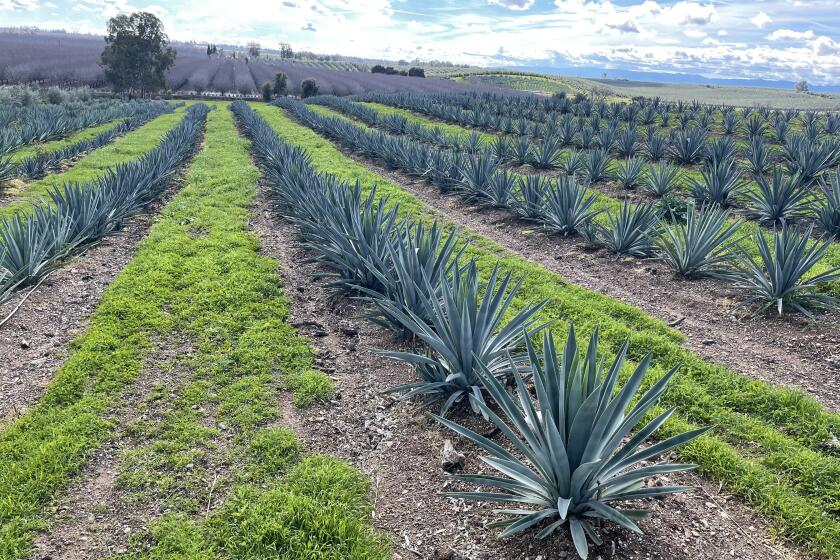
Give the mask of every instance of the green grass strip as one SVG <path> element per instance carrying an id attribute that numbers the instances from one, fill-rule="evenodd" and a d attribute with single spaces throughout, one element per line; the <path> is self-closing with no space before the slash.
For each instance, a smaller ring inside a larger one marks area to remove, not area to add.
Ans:
<path id="1" fill-rule="evenodd" d="M 155 340 L 166 340 L 178 329 L 204 345 L 217 344 L 228 360 L 224 363 L 231 372 L 239 365 L 249 369 L 257 355 L 275 356 L 297 366 L 283 373 L 290 385 L 311 368 L 311 354 L 303 343 L 290 344 L 288 327 L 283 327 L 287 311 L 273 260 L 258 255 L 259 243 L 248 230 L 248 208 L 253 204 L 258 171 L 247 157 L 247 142 L 238 137 L 230 113 L 222 106 L 209 114 L 204 148 L 195 158 L 187 175 L 185 188 L 162 210 L 162 216 L 139 246 L 136 254 L 105 292 L 86 332 L 72 343 L 72 351 L 38 404 L 0 433 L 0 560 L 20 558 L 28 554 L 34 532 L 45 527 L 46 509 L 84 465 L 93 450 L 109 437 L 112 428 L 104 417 L 139 374 Z M 258 376 L 266 374 L 265 368 L 250 372 Z"/>
<path id="2" fill-rule="evenodd" d="M 676 419 L 668 428 L 676 433 L 680 425 L 694 424 L 711 425 L 715 430 L 682 452 L 683 456 L 700 464 L 702 472 L 722 482 L 776 521 L 791 537 L 808 543 L 826 556 L 840 557 L 840 521 L 825 510 L 835 497 L 835 482 L 821 478 L 823 472 L 836 472 L 838 461 L 815 450 L 838 428 L 838 416 L 824 411 L 816 401 L 796 391 L 775 387 L 705 362 L 680 346 L 675 332 L 638 310 L 607 297 L 566 283 L 560 276 L 516 256 L 488 240 L 465 231 L 472 243 L 467 255 L 476 259 L 480 270 L 487 271 L 495 265 L 525 279 L 515 309 L 545 298 L 549 301 L 540 314 L 541 318 L 555 321 L 554 327 L 561 333 L 572 321 L 584 333 L 600 325 L 604 350 L 613 353 L 626 338 L 630 338 L 633 360 L 652 352 L 654 365 L 647 382 L 652 382 L 672 366 L 682 363 L 682 370 L 663 401 L 663 406 L 680 405 L 681 419 Z M 348 181 L 360 181 L 368 187 L 377 184 L 379 196 L 388 196 L 391 203 L 399 203 L 402 214 L 429 219 L 442 218 L 400 187 L 343 156 L 329 141 L 290 119 L 275 107 L 254 104 L 254 109 L 264 117 L 284 141 L 301 146 L 311 154 L 318 170 Z M 785 470 L 795 464 L 798 471 Z"/>
<path id="3" fill-rule="evenodd" d="M 91 139 L 104 132 L 116 127 L 126 119 L 120 118 L 97 126 L 84 129 L 77 132 L 65 138 L 47 142 L 46 143 L 30 145 L 19 149 L 12 153 L 11 157 L 12 163 L 18 163 L 24 159 L 42 152 L 49 152 L 59 150 L 85 140 Z"/>
<path id="4" fill-rule="evenodd" d="M 46 196 L 49 189 L 55 184 L 84 182 L 100 177 L 117 164 L 135 161 L 158 145 L 165 135 L 179 123 L 186 113 L 186 107 L 181 107 L 174 112 L 162 115 L 117 139 L 112 143 L 90 152 L 83 157 L 70 169 L 62 173 L 51 174 L 39 180 L 25 184 L 19 193 L 15 193 L 15 201 L 0 208 L 0 219 L 11 216 L 18 212 L 27 210 L 42 197 Z"/>
<path id="5" fill-rule="evenodd" d="M 300 443 L 289 429 L 264 426 L 278 417 L 276 393 L 278 384 L 292 388 L 295 404 L 304 405 L 329 396 L 333 385 L 327 376 L 312 369 L 312 350 L 289 324 L 288 302 L 279 291 L 275 260 L 259 256 L 253 235 L 236 231 L 240 246 L 223 258 L 215 249 L 204 256 L 206 266 L 219 272 L 183 280 L 193 287 L 183 303 L 189 307 L 209 307 L 209 312 L 189 311 L 186 316 L 207 315 L 199 326 L 179 322 L 179 330 L 186 331 L 196 350 L 178 357 L 175 367 L 190 373 L 178 387 L 168 382 L 151 392 L 145 417 L 131 426 L 132 438 L 141 443 L 123 454 L 118 480 L 133 499 L 167 509 L 167 514 L 153 522 L 148 533 L 135 537 L 123 559 L 239 559 L 384 560 L 390 557 L 388 543 L 370 529 L 371 508 L 369 481 L 357 470 L 337 459 L 319 455 L 303 457 Z M 220 107 L 226 118 L 217 135 L 210 125 L 206 150 L 196 161 L 190 173 L 195 178 L 182 193 L 186 196 L 195 188 L 196 197 L 182 201 L 185 208 L 199 209 L 203 223 L 187 225 L 210 237 L 216 237 L 203 218 L 231 224 L 229 239 L 233 240 L 233 224 L 248 225 L 243 209 L 253 204 L 256 171 L 248 154 L 248 143 L 237 136 L 230 112 Z M 215 496 L 228 496 L 220 508 L 205 519 L 208 496 L 207 480 L 214 480 Z M 189 244 L 176 222 L 172 223 L 176 244 Z M 228 279 L 222 272 L 228 268 L 235 277 Z M 231 182 L 236 190 L 225 196 Z"/>

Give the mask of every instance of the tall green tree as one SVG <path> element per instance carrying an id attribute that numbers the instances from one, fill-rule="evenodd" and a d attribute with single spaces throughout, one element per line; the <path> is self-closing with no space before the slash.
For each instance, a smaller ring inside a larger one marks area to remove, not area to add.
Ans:
<path id="1" fill-rule="evenodd" d="M 175 61 L 176 51 L 169 46 L 169 40 L 163 29 L 161 21 L 153 14 L 146 12 L 137 12 L 129 15 L 119 15 L 110 19 L 107 26 L 106 46 L 101 55 L 101 62 L 105 70 L 105 77 L 113 86 L 115 91 L 124 92 L 142 97 L 149 92 L 163 89 L 166 84 L 165 74 Z"/>

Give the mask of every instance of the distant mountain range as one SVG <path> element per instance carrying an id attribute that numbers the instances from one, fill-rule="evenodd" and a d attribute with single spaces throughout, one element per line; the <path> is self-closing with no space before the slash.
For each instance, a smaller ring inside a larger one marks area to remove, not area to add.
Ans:
<path id="1" fill-rule="evenodd" d="M 683 84 L 694 84 L 739 87 L 755 87 L 791 90 L 795 88 L 795 82 L 791 81 L 755 79 L 739 79 L 711 78 L 696 74 L 655 72 L 650 72 L 589 67 L 516 66 L 506 69 L 578 77 L 602 81 L 604 72 L 607 77 L 606 82 L 615 85 L 621 85 L 616 81 L 649 82 Z M 840 85 L 817 85 L 809 84 L 810 90 L 814 92 L 827 93 L 840 93 Z"/>

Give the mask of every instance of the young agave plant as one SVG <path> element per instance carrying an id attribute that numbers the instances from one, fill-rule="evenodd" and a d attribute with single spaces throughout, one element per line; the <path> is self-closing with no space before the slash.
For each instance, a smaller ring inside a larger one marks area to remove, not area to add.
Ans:
<path id="1" fill-rule="evenodd" d="M 663 161 L 657 166 L 651 167 L 647 174 L 646 181 L 642 185 L 650 194 L 657 198 L 660 198 L 673 192 L 678 185 L 681 176 L 681 172 L 678 167 L 670 165 Z"/>
<path id="2" fill-rule="evenodd" d="M 590 151 L 584 161 L 584 167 L 585 173 L 590 182 L 593 183 L 610 179 L 612 176 L 612 166 L 613 160 L 605 150 L 602 148 Z"/>
<path id="3" fill-rule="evenodd" d="M 543 210 L 546 190 L 548 186 L 548 182 L 544 177 L 537 175 L 520 176 L 517 182 L 515 191 L 518 192 L 518 197 L 512 198 L 512 208 L 522 218 L 528 220 L 537 220 L 541 218 Z"/>
<path id="4" fill-rule="evenodd" d="M 641 204 L 634 206 L 625 199 L 617 216 L 608 213 L 609 226 L 598 228 L 599 237 L 603 244 L 615 253 L 616 257 L 627 256 L 648 257 L 654 252 L 655 246 L 654 240 L 659 221 L 658 215 L 653 207 L 649 205 Z"/>
<path id="5" fill-rule="evenodd" d="M 625 189 L 631 190 L 645 181 L 647 174 L 644 161 L 641 158 L 629 157 L 626 161 L 617 165 L 615 175 L 620 185 Z"/>
<path id="6" fill-rule="evenodd" d="M 596 195 L 589 195 L 587 188 L 578 184 L 573 177 L 561 177 L 555 188 L 550 188 L 546 191 L 542 214 L 540 219 L 546 230 L 566 235 L 571 235 L 586 230 L 600 211 L 591 209 L 596 200 Z"/>
<path id="7" fill-rule="evenodd" d="M 817 291 L 820 285 L 840 278 L 840 267 L 835 267 L 816 275 L 805 277 L 825 253 L 831 244 L 831 240 L 819 241 L 809 245 L 812 226 L 802 232 L 797 228 L 785 225 L 773 232 L 773 244 L 771 248 L 763 234 L 756 235 L 760 262 L 747 252 L 741 252 L 740 265 L 736 273 L 737 286 L 745 291 L 749 296 L 732 310 L 736 311 L 746 306 L 756 305 L 752 315 L 759 315 L 774 307 L 780 316 L 786 308 L 792 308 L 812 318 L 811 310 L 840 307 L 840 300 Z"/>
<path id="8" fill-rule="evenodd" d="M 506 537 L 537 529 L 536 537 L 541 540 L 567 526 L 579 558 L 587 559 L 590 541 L 601 545 L 596 523 L 601 520 L 615 523 L 633 532 L 642 533 L 637 523 L 650 514 L 644 510 L 626 508 L 625 503 L 692 490 L 683 486 L 645 486 L 649 477 L 692 470 L 696 465 L 660 462 L 647 466 L 638 466 L 696 438 L 707 430 L 698 429 L 654 442 L 648 441 L 675 411 L 672 407 L 645 424 L 641 423 L 666 390 L 677 369 L 671 370 L 637 398 L 637 394 L 649 367 L 650 356 L 643 359 L 624 385 L 619 388 L 619 378 L 629 347 L 626 341 L 609 368 L 597 358 L 598 332 L 594 332 L 584 353 L 579 347 L 572 327 L 560 360 L 552 336 L 548 331 L 543 336 L 544 357 L 540 357 L 532 342 L 525 337 L 534 389 L 533 398 L 520 371 L 512 372 L 517 391 L 514 395 L 490 373 L 482 371 L 481 375 L 487 391 L 497 406 L 491 409 L 481 402 L 477 406 L 499 429 L 509 444 L 511 451 L 470 429 L 440 417 L 438 421 L 483 449 L 488 454 L 481 459 L 501 475 L 468 474 L 454 476 L 457 480 L 490 489 L 485 491 L 445 493 L 448 497 L 505 504 L 497 513 L 505 517 L 491 525 L 502 529 L 501 536 Z"/>
<path id="9" fill-rule="evenodd" d="M 817 224 L 825 231 L 827 235 L 835 239 L 840 237 L 840 171 L 829 175 L 829 180 L 821 179 L 820 186 L 822 197 L 813 207 Z"/>
<path id="10" fill-rule="evenodd" d="M 465 267 L 453 266 L 452 277 L 440 280 L 440 297 L 427 300 L 424 315 L 429 318 L 428 322 L 416 313 L 402 310 L 384 303 L 390 316 L 396 318 L 405 330 L 411 333 L 429 348 L 424 353 L 383 351 L 383 355 L 414 365 L 422 378 L 418 381 L 390 388 L 386 392 L 400 392 L 402 400 L 422 395 L 429 402 L 444 400 L 440 415 L 445 415 L 454 404 L 468 398 L 474 410 L 479 412 L 484 401 L 479 371 L 488 371 L 490 375 L 504 377 L 510 375 L 508 354 L 521 345 L 528 333 L 537 332 L 545 326 L 538 325 L 535 315 L 547 302 L 524 307 L 505 324 L 504 317 L 519 292 L 522 283 L 521 279 L 514 284 L 510 273 L 500 280 L 498 266 L 494 269 L 486 284 L 479 286 L 476 264 L 472 262 Z"/>
<path id="11" fill-rule="evenodd" d="M 676 275 L 687 278 L 696 278 L 705 276 L 721 278 L 731 277 L 731 267 L 726 266 L 732 263 L 735 257 L 733 250 L 738 241 L 735 237 L 740 224 L 734 222 L 727 226 L 726 222 L 730 215 L 728 211 L 713 207 L 705 207 L 695 210 L 694 204 L 686 204 L 686 222 L 677 222 L 663 227 L 657 241 L 663 259 Z"/>
<path id="12" fill-rule="evenodd" d="M 760 175 L 754 176 L 758 189 L 745 191 L 744 196 L 747 206 L 747 214 L 752 218 L 767 223 L 784 223 L 793 221 L 804 216 L 808 210 L 812 199 L 811 188 L 802 182 L 798 173 L 789 176 L 785 176 L 781 167 L 776 166 L 770 177 Z"/>
<path id="13" fill-rule="evenodd" d="M 722 207 L 726 207 L 730 205 L 743 188 L 745 183 L 742 179 L 735 160 L 716 160 L 708 161 L 701 171 L 702 181 L 690 178 L 690 190 L 693 198 L 703 203 L 716 204 Z"/>
<path id="14" fill-rule="evenodd" d="M 585 153 L 575 150 L 569 150 L 565 158 L 561 159 L 560 168 L 566 175 L 575 175 L 579 172 L 583 171 L 585 167 Z"/>
<path id="15" fill-rule="evenodd" d="M 498 208 L 506 208 L 510 207 L 514 189 L 517 182 L 517 177 L 506 170 L 496 172 L 483 192 L 483 196 L 491 206 Z"/>
<path id="16" fill-rule="evenodd" d="M 427 228 L 421 221 L 413 225 L 405 224 L 402 231 L 388 247 L 388 260 L 383 265 L 369 267 L 377 271 L 383 291 L 363 290 L 367 297 L 378 309 L 369 316 L 375 322 L 394 329 L 407 336 L 412 333 L 405 329 L 398 316 L 394 316 L 389 310 L 396 308 L 403 314 L 411 313 L 427 323 L 431 323 L 431 318 L 425 314 L 429 311 L 428 301 L 439 297 L 440 281 L 447 277 L 458 258 L 466 248 L 466 243 L 457 248 L 457 233 L 445 234 L 443 227 L 436 222 Z"/>

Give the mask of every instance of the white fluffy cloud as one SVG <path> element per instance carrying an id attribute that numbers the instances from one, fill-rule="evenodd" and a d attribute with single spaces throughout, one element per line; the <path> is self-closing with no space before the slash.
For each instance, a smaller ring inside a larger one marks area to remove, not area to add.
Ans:
<path id="1" fill-rule="evenodd" d="M 771 41 L 800 41 L 813 39 L 815 35 L 813 30 L 807 30 L 803 32 L 800 32 L 788 29 L 779 29 L 767 35 L 767 39 Z"/>
<path id="2" fill-rule="evenodd" d="M 768 14 L 763 11 L 761 11 L 749 20 L 760 29 L 773 22 L 772 18 Z"/>
<path id="3" fill-rule="evenodd" d="M 517 11 L 523 11 L 529 9 L 533 5 L 535 0 L 488 0 L 488 4 L 501 6 Z"/>

